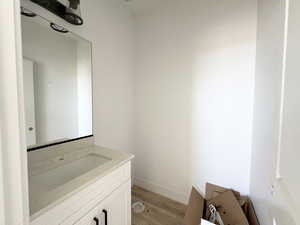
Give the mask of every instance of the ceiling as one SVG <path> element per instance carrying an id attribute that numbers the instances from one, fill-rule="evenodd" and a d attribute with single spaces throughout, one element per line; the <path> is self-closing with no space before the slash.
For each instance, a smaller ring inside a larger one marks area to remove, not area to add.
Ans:
<path id="1" fill-rule="evenodd" d="M 128 3 L 127 4 L 129 8 L 132 12 L 132 13 L 136 14 L 140 14 L 145 12 L 153 10 L 158 7 L 163 2 L 168 0 L 123 0 Z"/>

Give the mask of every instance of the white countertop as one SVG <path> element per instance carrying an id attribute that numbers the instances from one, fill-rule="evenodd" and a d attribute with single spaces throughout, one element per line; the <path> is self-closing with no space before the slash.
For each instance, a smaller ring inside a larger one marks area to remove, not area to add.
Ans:
<path id="1" fill-rule="evenodd" d="M 131 160 L 134 156 L 130 154 L 111 150 L 94 145 L 90 145 L 88 146 L 82 146 L 81 148 L 49 149 L 40 150 L 28 153 L 29 175 L 29 197 L 31 221 L 49 210 L 86 187 L 100 179 L 122 165 Z M 42 175 L 44 173 L 58 167 L 63 166 L 73 160 L 88 154 L 97 154 L 112 160 L 91 170 L 57 187 L 50 189 L 46 188 L 42 185 L 37 185 L 33 180 L 34 176 Z"/>

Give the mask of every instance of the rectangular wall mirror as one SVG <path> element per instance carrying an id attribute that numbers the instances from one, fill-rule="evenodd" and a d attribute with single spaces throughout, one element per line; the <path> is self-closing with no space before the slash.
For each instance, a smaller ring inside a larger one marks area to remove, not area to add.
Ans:
<path id="1" fill-rule="evenodd" d="M 26 133 L 28 151 L 55 144 L 66 142 L 80 138 L 92 136 L 92 46 L 90 42 L 39 16 L 23 8 L 22 25 L 23 65 L 26 124 Z"/>

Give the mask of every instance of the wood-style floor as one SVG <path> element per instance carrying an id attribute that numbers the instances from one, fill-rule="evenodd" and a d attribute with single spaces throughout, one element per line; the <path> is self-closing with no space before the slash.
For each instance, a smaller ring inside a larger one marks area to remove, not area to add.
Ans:
<path id="1" fill-rule="evenodd" d="M 136 186 L 134 186 L 132 190 L 132 202 L 134 203 L 138 201 L 142 201 L 145 206 L 145 211 L 142 213 L 132 213 L 132 225 L 183 225 L 182 221 L 186 210 L 186 206 L 182 204 L 169 199 L 162 196 L 146 190 Z"/>

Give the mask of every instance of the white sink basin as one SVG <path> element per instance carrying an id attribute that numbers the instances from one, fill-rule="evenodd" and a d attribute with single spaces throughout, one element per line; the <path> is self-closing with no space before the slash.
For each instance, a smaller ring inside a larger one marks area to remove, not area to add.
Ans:
<path id="1" fill-rule="evenodd" d="M 30 183 L 42 188 L 45 190 L 52 190 L 78 177 L 112 160 L 105 157 L 97 154 L 91 153 L 80 158 L 62 165 L 56 168 L 50 170 L 44 173 L 34 176 L 30 177 Z"/>

